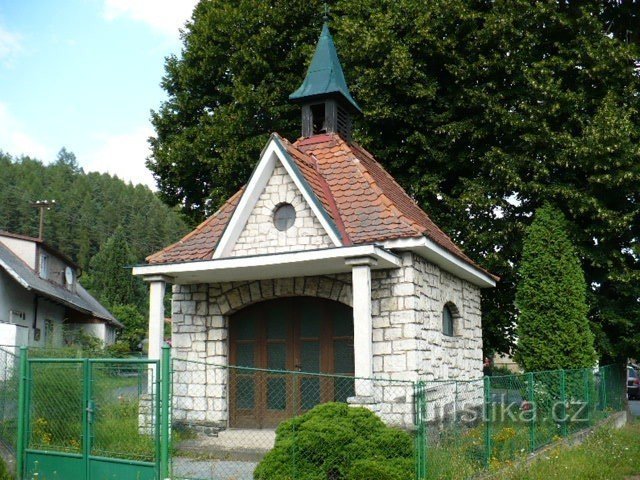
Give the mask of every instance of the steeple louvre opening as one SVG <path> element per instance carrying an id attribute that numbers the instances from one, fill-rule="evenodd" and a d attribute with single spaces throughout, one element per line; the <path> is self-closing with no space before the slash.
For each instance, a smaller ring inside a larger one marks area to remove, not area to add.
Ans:
<path id="1" fill-rule="evenodd" d="M 350 140 L 352 131 L 352 114 L 361 112 L 360 108 L 356 102 L 350 94 L 331 34 L 325 21 L 313 58 L 302 85 L 289 97 L 293 102 L 300 103 L 302 108 L 302 136 L 306 137 L 328 133 L 337 133 L 346 140 Z"/>

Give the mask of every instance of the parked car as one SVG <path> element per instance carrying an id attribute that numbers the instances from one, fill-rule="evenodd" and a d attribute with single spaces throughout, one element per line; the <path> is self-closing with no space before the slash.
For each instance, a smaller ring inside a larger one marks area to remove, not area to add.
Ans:
<path id="1" fill-rule="evenodd" d="M 632 367 L 628 365 L 627 372 L 627 388 L 628 398 L 631 400 L 640 398 L 640 376 L 636 370 Z"/>

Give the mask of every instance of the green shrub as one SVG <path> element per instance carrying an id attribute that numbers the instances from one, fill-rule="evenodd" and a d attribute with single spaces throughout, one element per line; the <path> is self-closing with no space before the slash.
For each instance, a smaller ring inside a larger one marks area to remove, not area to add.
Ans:
<path id="1" fill-rule="evenodd" d="M 368 459 L 366 460 L 359 460 L 355 461 L 350 469 L 346 478 L 348 480 L 408 480 L 414 477 L 414 460 L 405 458 L 395 458 L 397 459 L 375 460 Z"/>
<path id="2" fill-rule="evenodd" d="M 1 456 L 0 458 L 0 480 L 13 480 L 14 477 L 9 473 L 9 470 Z"/>
<path id="3" fill-rule="evenodd" d="M 303 415 L 284 422 L 278 427 L 274 449 L 267 454 L 255 470 L 254 476 L 255 480 L 358 480 L 366 478 L 375 478 L 379 480 L 393 480 L 410 478 L 413 470 L 413 443 L 409 433 L 388 427 L 373 413 L 365 408 L 353 407 L 339 403 L 328 403 L 317 406 Z"/>
<path id="4" fill-rule="evenodd" d="M 594 336 L 591 331 L 587 314 L 589 310 L 586 300 L 587 288 L 580 260 L 567 232 L 568 226 L 562 212 L 547 204 L 536 211 L 535 219 L 527 230 L 524 242 L 516 296 L 516 304 L 519 310 L 518 323 L 518 343 L 514 358 L 525 371 L 536 371 L 592 367 L 595 362 Z"/>

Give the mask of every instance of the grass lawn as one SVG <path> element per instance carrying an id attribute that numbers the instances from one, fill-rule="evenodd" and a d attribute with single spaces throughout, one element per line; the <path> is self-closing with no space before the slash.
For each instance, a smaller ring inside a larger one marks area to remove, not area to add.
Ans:
<path id="1" fill-rule="evenodd" d="M 640 474 L 640 420 L 637 420 L 618 430 L 607 427 L 602 427 L 591 434 L 583 444 L 574 447 L 562 446 L 555 447 L 541 454 L 539 458 L 529 464 L 508 468 L 491 477 L 495 480 L 544 480 L 551 479 L 574 480 L 633 480 Z"/>

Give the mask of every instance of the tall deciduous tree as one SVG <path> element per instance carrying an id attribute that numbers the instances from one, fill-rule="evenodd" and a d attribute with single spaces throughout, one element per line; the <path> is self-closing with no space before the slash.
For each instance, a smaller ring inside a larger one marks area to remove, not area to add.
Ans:
<path id="1" fill-rule="evenodd" d="M 579 258 L 567 234 L 566 221 L 562 213 L 548 204 L 536 210 L 534 221 L 527 230 L 523 251 L 516 297 L 518 311 L 518 342 L 515 359 L 527 371 L 585 368 L 593 366 L 595 362 L 594 337 L 589 326 L 586 293 L 587 288 Z"/>
<path id="2" fill-rule="evenodd" d="M 374 153 L 416 200 L 473 258 L 503 279 L 498 288 L 483 294 L 483 325 L 487 351 L 509 351 L 514 333 L 515 274 L 521 254 L 523 231 L 530 224 L 533 212 L 545 201 L 561 209 L 570 221 L 570 235 L 583 261 L 592 307 L 590 315 L 601 353 L 608 357 L 640 353 L 640 340 L 634 335 L 640 321 L 638 248 L 640 207 L 640 130 L 636 42 L 626 42 L 619 30 L 622 7 L 613 2 L 494 0 L 337 0 L 332 3 L 332 29 L 351 90 L 366 114 L 356 122 L 356 139 Z M 183 35 L 184 46 L 181 56 L 168 58 L 163 84 L 169 98 L 151 118 L 156 130 L 149 165 L 157 177 L 162 197 L 172 205 L 179 204 L 195 220 L 211 212 L 246 180 L 269 133 L 275 130 L 292 139 L 299 135 L 299 111 L 286 98 L 300 83 L 321 27 L 321 1 L 298 2 L 293 0 L 251 1 L 209 0 L 199 3 Z M 611 33 L 612 18 L 617 28 Z"/>

